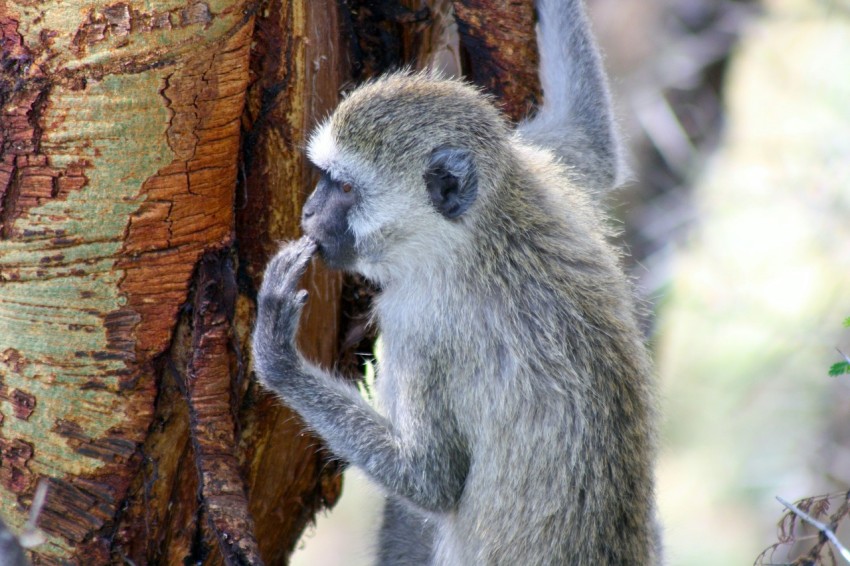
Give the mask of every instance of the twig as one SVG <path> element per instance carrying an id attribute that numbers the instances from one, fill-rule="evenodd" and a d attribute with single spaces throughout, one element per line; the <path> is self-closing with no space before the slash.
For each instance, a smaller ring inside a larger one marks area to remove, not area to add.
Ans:
<path id="1" fill-rule="evenodd" d="M 48 489 L 48 482 L 42 479 L 37 486 L 30 509 L 29 517 L 23 528 L 19 538 L 22 547 L 29 549 L 33 548 L 45 542 L 46 538 L 42 531 L 37 526 L 37 521 L 45 502 Z"/>
<path id="2" fill-rule="evenodd" d="M 779 496 L 775 498 L 783 505 L 802 519 L 817 529 L 827 537 L 838 550 L 840 555 L 850 565 L 850 551 L 843 546 L 829 526 L 824 523 L 817 520 L 806 513 L 793 504 Z"/>

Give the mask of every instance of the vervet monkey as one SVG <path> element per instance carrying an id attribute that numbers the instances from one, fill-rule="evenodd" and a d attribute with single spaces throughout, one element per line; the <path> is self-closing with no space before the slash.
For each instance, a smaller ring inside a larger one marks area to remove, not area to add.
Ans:
<path id="1" fill-rule="evenodd" d="M 538 35 L 544 103 L 534 118 L 513 129 L 488 98 L 463 82 L 407 73 L 389 75 L 354 90 L 310 137 L 307 155 L 323 175 L 303 210 L 304 237 L 283 247 L 267 268 L 261 289 L 253 347 L 256 375 L 321 436 L 335 455 L 361 468 L 388 496 L 377 559 L 381 565 L 653 565 L 661 560 L 653 490 L 656 424 L 650 363 L 636 322 L 632 292 L 611 246 L 597 195 L 617 183 L 621 163 L 604 72 L 580 0 L 538 0 Z M 373 313 L 383 340 L 377 371 L 378 410 L 365 401 L 355 387 L 302 358 L 293 341 L 307 293 L 298 289 L 299 279 L 316 251 L 330 267 L 360 273 L 380 286 Z"/>

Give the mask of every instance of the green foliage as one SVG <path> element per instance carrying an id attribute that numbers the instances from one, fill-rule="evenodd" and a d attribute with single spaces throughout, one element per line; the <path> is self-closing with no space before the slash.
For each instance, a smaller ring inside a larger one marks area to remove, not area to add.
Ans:
<path id="1" fill-rule="evenodd" d="M 829 376 L 839 376 L 845 374 L 850 374 L 850 362 L 842 361 L 843 362 L 838 362 L 832 365 L 829 370 Z"/>
<path id="2" fill-rule="evenodd" d="M 381 338 L 379 335 L 375 340 L 372 355 L 373 356 L 365 361 L 365 371 L 363 379 L 357 381 L 356 384 L 361 394 L 368 402 L 374 406 L 376 404 L 375 393 L 376 365 L 381 357 L 382 345 Z"/>
<path id="3" fill-rule="evenodd" d="M 850 358 L 840 350 L 837 351 L 844 357 L 844 361 L 838 362 L 832 365 L 829 370 L 829 375 L 835 377 L 850 373 Z M 850 316 L 843 321 L 843 326 L 850 328 Z"/>

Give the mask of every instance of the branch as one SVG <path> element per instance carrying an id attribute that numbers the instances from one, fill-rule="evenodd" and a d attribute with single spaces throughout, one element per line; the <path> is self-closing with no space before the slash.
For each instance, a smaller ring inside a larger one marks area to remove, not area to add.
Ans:
<path id="1" fill-rule="evenodd" d="M 839 553 L 849 565 L 850 563 L 850 551 L 843 546 L 829 526 L 824 523 L 817 520 L 806 513 L 793 504 L 785 500 L 781 496 L 776 496 L 777 500 L 788 509 L 799 517 L 813 526 L 826 536 L 833 545 L 838 549 Z"/>

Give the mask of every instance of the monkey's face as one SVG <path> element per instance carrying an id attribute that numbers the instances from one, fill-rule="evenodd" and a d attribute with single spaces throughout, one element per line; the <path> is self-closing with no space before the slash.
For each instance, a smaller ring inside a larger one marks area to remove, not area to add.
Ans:
<path id="1" fill-rule="evenodd" d="M 423 271 L 451 260 L 470 235 L 474 219 L 487 204 L 502 160 L 488 156 L 499 153 L 510 131 L 498 111 L 474 89 L 454 81 L 431 80 L 422 75 L 394 74 L 354 90 L 313 134 L 308 145 L 308 156 L 323 176 L 304 208 L 303 229 L 318 243 L 320 254 L 331 267 L 355 271 L 380 282 L 406 275 L 429 276 Z"/>
<path id="2" fill-rule="evenodd" d="M 475 202 L 478 190 L 477 172 L 471 151 L 445 146 L 412 153 L 407 160 L 384 160 L 381 166 L 371 163 L 335 139 L 330 124 L 324 126 L 313 136 L 309 148 L 310 158 L 321 172 L 321 179 L 303 208 L 302 225 L 304 232 L 317 242 L 320 255 L 330 268 L 356 271 L 374 280 L 383 281 L 400 274 L 441 255 L 450 254 L 453 247 L 463 240 L 461 218 Z"/>
<path id="3" fill-rule="evenodd" d="M 335 138 L 330 124 L 325 124 L 316 131 L 311 139 L 308 151 L 311 160 L 321 173 L 321 179 L 303 207 L 302 222 L 303 231 L 317 242 L 319 254 L 328 266 L 335 269 L 364 272 L 360 265 L 370 260 L 379 261 L 382 249 L 378 242 L 387 238 L 379 236 L 388 233 L 393 225 L 393 209 L 398 215 L 409 211 L 411 205 L 404 203 L 399 191 L 390 190 L 381 182 L 387 175 L 379 175 L 374 169 L 339 144 Z"/>
<path id="4" fill-rule="evenodd" d="M 302 215 L 302 226 L 305 233 L 317 242 L 320 255 L 328 266 L 334 269 L 351 269 L 356 258 L 355 245 L 355 237 L 350 225 L 349 214 L 360 198 L 360 192 L 355 189 L 352 182 L 333 178 L 330 173 L 323 171 L 319 182 L 303 208 Z"/>

